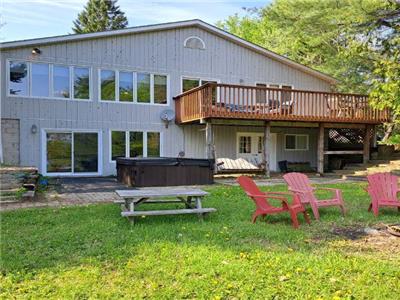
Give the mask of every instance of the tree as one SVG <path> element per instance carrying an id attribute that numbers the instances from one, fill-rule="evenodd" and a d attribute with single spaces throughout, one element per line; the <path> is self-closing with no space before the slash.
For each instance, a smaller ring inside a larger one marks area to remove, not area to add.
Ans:
<path id="1" fill-rule="evenodd" d="M 392 121 L 385 125 L 385 132 L 382 141 L 388 143 L 400 140 L 400 134 L 391 137 L 392 133 L 400 133 L 400 34 L 400 1 L 390 0 L 385 2 L 386 5 L 382 8 L 369 12 L 369 20 L 359 26 L 364 31 L 363 50 L 361 55 L 368 57 L 373 64 L 373 72 L 367 77 L 370 81 L 370 98 L 374 106 L 381 109 L 386 108 L 390 108 L 392 112 Z M 354 35 L 354 39 L 359 34 L 357 29 Z"/>
<path id="2" fill-rule="evenodd" d="M 82 12 L 78 14 L 77 19 L 73 23 L 73 28 L 74 33 L 86 33 L 103 31 L 119 29 L 127 27 L 128 21 L 125 15 L 116 4 L 117 0 L 88 0 L 88 1 Z"/>
<path id="3" fill-rule="evenodd" d="M 399 97 L 399 27 L 400 3 L 394 0 L 276 0 L 262 8 L 247 9 L 245 16 L 241 17 L 237 15 L 232 16 L 217 25 L 228 31 L 296 61 L 331 75 L 340 80 L 336 90 L 346 92 L 369 93 L 373 105 L 378 108 L 390 107 L 394 113 L 392 125 L 399 117 L 400 104 Z M 391 134 L 387 132 L 386 137 Z"/>

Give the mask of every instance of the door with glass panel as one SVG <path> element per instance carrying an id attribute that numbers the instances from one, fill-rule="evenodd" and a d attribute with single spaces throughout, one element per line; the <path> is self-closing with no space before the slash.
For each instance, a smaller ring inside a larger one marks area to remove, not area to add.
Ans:
<path id="1" fill-rule="evenodd" d="M 46 169 L 46 174 L 51 175 L 80 175 L 91 174 L 96 175 L 100 173 L 99 164 L 99 137 L 97 132 L 67 132 L 47 131 L 45 134 L 45 143 L 46 155 L 45 159 Z"/>
<path id="2" fill-rule="evenodd" d="M 263 161 L 264 143 L 263 133 L 237 133 L 237 158 L 242 158 L 249 162 L 255 166 L 260 167 Z M 275 172 L 276 168 L 276 134 L 272 133 L 271 135 L 270 146 L 271 148 L 269 152 L 270 156 L 270 169 Z"/>

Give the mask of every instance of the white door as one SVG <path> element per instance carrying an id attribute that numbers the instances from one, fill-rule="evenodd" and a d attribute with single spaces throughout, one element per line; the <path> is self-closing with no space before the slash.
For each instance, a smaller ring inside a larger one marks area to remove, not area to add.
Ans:
<path id="1" fill-rule="evenodd" d="M 263 133 L 237 133 L 237 158 L 242 158 L 257 167 L 260 167 L 262 163 L 264 146 L 263 139 Z M 276 161 L 276 134 L 271 134 L 271 138 L 270 161 L 270 170 L 275 171 L 277 170 Z"/>

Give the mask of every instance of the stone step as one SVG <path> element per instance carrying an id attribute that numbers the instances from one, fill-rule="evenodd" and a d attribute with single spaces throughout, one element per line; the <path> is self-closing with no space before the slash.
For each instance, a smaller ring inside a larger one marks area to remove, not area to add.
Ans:
<path id="1" fill-rule="evenodd" d="M 7 174 L 26 173 L 30 173 L 34 174 L 38 173 L 38 169 L 34 167 L 21 167 L 9 166 L 5 166 L 0 168 L 0 174 Z"/>
<path id="2" fill-rule="evenodd" d="M 9 203 L 18 202 L 21 200 L 19 199 L 15 196 L 4 196 L 3 198 L 3 195 L 0 199 L 0 203 Z"/>
<path id="3" fill-rule="evenodd" d="M 4 194 L 13 193 L 17 192 L 19 189 L 17 188 L 13 188 L 15 189 L 0 189 L 0 194 Z"/>

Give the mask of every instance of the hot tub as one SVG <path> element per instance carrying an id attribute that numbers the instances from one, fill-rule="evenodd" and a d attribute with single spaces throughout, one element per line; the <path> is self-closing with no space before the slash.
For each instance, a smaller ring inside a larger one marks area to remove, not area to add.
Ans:
<path id="1" fill-rule="evenodd" d="M 207 159 L 175 158 L 170 158 L 167 157 L 163 158 L 116 158 L 117 176 L 117 180 L 120 182 L 129 186 L 141 187 L 160 186 L 197 185 L 213 184 L 214 167 L 215 161 Z"/>

